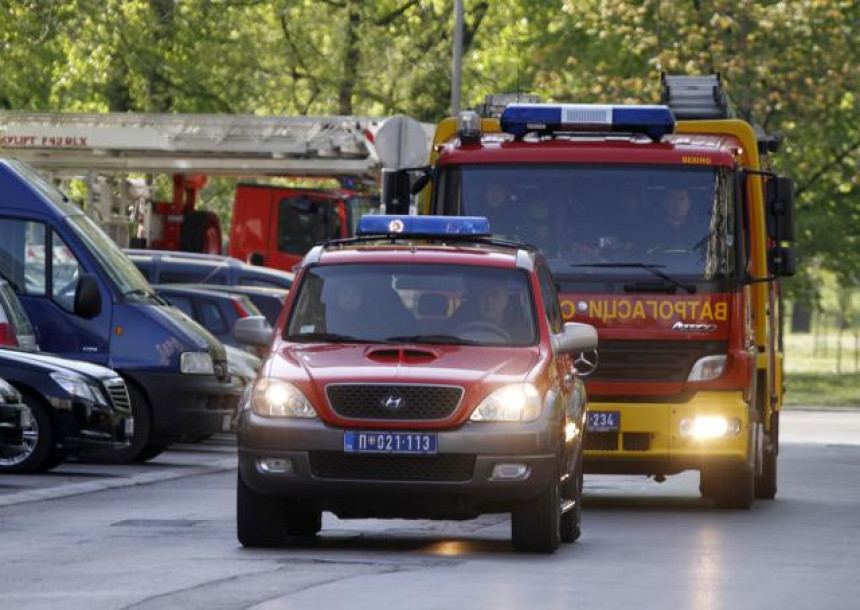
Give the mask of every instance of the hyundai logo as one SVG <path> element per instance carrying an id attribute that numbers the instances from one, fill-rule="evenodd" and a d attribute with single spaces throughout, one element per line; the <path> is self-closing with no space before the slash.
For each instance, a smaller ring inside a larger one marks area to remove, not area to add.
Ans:
<path id="1" fill-rule="evenodd" d="M 388 395 L 381 400 L 380 403 L 383 408 L 390 410 L 397 410 L 404 406 L 405 402 L 403 398 L 399 396 L 392 395 Z"/>

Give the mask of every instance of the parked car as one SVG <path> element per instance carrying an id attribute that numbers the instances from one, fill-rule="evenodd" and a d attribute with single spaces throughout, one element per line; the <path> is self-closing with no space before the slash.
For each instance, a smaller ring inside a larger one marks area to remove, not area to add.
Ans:
<path id="1" fill-rule="evenodd" d="M 16 443 L 8 443 L 0 459 L 0 473 L 24 473 L 44 471 L 58 465 L 67 454 L 83 456 L 109 456 L 115 452 L 127 449 L 133 436 L 134 424 L 126 382 L 114 371 L 95 364 L 7 347 L 0 347 L 0 378 L 4 379 L 19 392 L 25 408 L 20 418 L 20 433 Z M 0 392 L 8 403 L 17 398 L 0 384 Z"/>
<path id="2" fill-rule="evenodd" d="M 274 326 L 290 291 L 285 289 L 256 286 L 234 286 L 211 284 L 193 284 L 195 287 L 219 293 L 225 293 L 246 296 L 266 318 L 268 322 Z"/>
<path id="3" fill-rule="evenodd" d="M 154 286 L 158 294 L 199 323 L 225 345 L 245 347 L 234 338 L 233 331 L 235 320 L 250 316 L 261 316 L 262 314 L 247 296 L 228 293 L 222 293 L 193 286 L 168 284 Z"/>
<path id="4" fill-rule="evenodd" d="M 158 455 L 171 442 L 222 431 L 232 421 L 243 388 L 229 381 L 223 347 L 210 333 L 159 298 L 131 261 L 97 225 L 30 166 L 11 159 L 0 159 L 0 272 L 12 285 L 36 332 L 41 349 L 64 357 L 96 363 L 116 370 L 127 382 L 135 422 L 133 443 L 126 450 L 113 453 L 119 461 L 142 461 Z"/>
<path id="5" fill-rule="evenodd" d="M 251 265 L 234 258 L 216 255 L 182 252 L 149 250 L 127 249 L 126 253 L 151 284 L 191 283 L 251 286 L 262 286 L 287 289 L 292 285 L 294 274 L 284 271 Z"/>
<path id="6" fill-rule="evenodd" d="M 25 350 L 34 351 L 38 349 L 34 330 L 27 315 L 10 283 L 0 278 L 0 345 L 19 346 Z"/>

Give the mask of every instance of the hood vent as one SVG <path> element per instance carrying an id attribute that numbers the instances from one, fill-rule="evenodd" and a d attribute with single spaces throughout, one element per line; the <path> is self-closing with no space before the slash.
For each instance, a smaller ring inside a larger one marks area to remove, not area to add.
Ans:
<path id="1" fill-rule="evenodd" d="M 376 362 L 387 363 L 421 364 L 430 362 L 434 360 L 438 357 L 437 353 L 429 349 L 407 348 L 380 348 L 367 351 L 367 358 Z"/>

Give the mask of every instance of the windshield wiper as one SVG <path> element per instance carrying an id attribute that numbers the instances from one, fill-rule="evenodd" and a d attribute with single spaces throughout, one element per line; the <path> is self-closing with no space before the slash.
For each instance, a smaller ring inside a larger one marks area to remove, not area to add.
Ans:
<path id="1" fill-rule="evenodd" d="M 141 296 L 145 298 L 154 299 L 158 304 L 170 306 L 171 304 L 169 301 L 150 288 L 136 288 L 123 292 L 123 297 L 136 296 Z"/>
<path id="2" fill-rule="evenodd" d="M 671 284 L 684 290 L 689 294 L 696 293 L 696 286 L 692 284 L 686 284 L 659 270 L 666 265 L 654 265 L 638 262 L 608 262 L 606 263 L 596 263 L 574 264 L 570 265 L 573 267 L 610 268 L 642 268 L 663 279 Z"/>
<path id="3" fill-rule="evenodd" d="M 433 335 L 414 335 L 392 336 L 387 338 L 387 342 L 394 343 L 438 344 L 465 345 L 477 345 L 478 343 L 474 341 L 460 338 L 454 335 L 439 334 Z"/>
<path id="4" fill-rule="evenodd" d="M 368 343 L 373 344 L 386 342 L 384 341 L 334 333 L 314 332 L 312 333 L 304 333 L 296 335 L 289 335 L 285 337 L 286 340 L 296 342 L 320 342 L 343 343 Z"/>

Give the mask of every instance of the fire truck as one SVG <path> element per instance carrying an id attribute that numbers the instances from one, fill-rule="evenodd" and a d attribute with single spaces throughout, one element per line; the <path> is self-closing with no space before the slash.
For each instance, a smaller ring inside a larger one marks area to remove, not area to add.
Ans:
<path id="1" fill-rule="evenodd" d="M 756 498 L 772 499 L 776 493 L 779 417 L 784 395 L 779 278 L 795 273 L 793 181 L 772 172 L 770 160 L 780 141 L 734 115 L 720 75 L 686 77 L 662 76 L 662 105 L 510 104 L 497 119 L 466 112 L 438 124 L 426 177 L 433 179 L 426 213 L 488 216 L 495 234 L 533 243 L 545 253 L 557 282 L 565 320 L 592 324 L 599 329 L 599 349 L 576 363 L 580 374 L 588 374 L 589 404 L 585 451 L 586 472 L 649 475 L 662 482 L 666 476 L 693 469 L 700 472 L 700 491 L 722 508 L 748 508 Z M 416 191 L 427 181 L 419 178 Z"/>
<path id="2" fill-rule="evenodd" d="M 379 187 L 379 162 L 372 139 L 384 122 L 379 118 L 340 116 L 318 117 L 273 117 L 221 115 L 96 113 L 40 113 L 0 111 L 0 150 L 31 165 L 59 181 L 82 177 L 88 182 L 86 211 L 104 226 L 119 245 L 220 254 L 222 250 L 222 231 L 218 217 L 211 211 L 198 209 L 200 194 L 210 176 L 244 178 L 299 177 L 304 180 L 323 177 L 336 180 L 335 189 L 285 187 L 282 182 L 264 186 L 247 182 L 238 184 L 232 228 L 231 255 L 287 269 L 309 248 L 306 222 L 314 221 L 314 232 L 323 221 L 325 236 L 349 237 L 360 212 L 371 206 L 371 193 Z M 129 178 L 129 174 L 141 176 L 168 175 L 172 177 L 172 198 L 168 201 L 153 200 L 153 190 L 144 178 Z"/>

